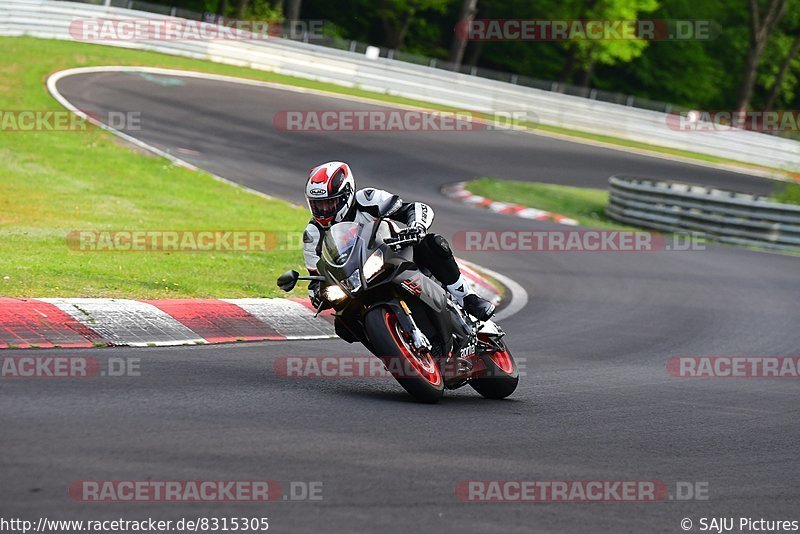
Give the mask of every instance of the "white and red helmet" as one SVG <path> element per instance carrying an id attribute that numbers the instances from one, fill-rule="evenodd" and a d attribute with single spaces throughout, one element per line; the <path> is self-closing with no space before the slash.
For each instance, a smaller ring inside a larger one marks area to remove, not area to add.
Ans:
<path id="1" fill-rule="evenodd" d="M 346 163 L 335 161 L 322 164 L 311 170 L 306 186 L 305 193 L 309 208 L 315 221 L 324 228 L 328 228 L 333 224 L 341 222 L 353 203 L 355 191 L 355 182 L 350 168 Z"/>

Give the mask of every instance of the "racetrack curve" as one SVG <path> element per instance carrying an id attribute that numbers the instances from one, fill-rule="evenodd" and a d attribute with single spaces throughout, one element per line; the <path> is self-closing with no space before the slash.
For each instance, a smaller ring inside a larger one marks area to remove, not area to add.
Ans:
<path id="1" fill-rule="evenodd" d="M 451 393 L 437 406 L 415 405 L 391 379 L 285 379 L 272 372 L 273 361 L 281 356 L 367 354 L 361 347 L 338 341 L 278 342 L 213 346 L 92 351 L 92 355 L 141 357 L 142 376 L 95 381 L 1 382 L 3 471 L 0 499 L 3 515 L 83 519 L 206 516 L 270 516 L 270 529 L 279 532 L 403 532 L 423 529 L 450 532 L 679 532 L 681 518 L 745 516 L 797 520 L 799 496 L 797 450 L 798 380 L 740 379 L 693 380 L 670 377 L 664 368 L 668 357 L 687 355 L 796 355 L 800 345 L 799 258 L 712 245 L 706 251 L 633 253 L 458 253 L 465 258 L 514 278 L 532 297 L 526 309 L 503 322 L 511 347 L 527 372 L 510 401 L 486 402 L 468 388 Z M 602 187 L 612 173 L 681 180 L 765 193 L 772 183 L 740 174 L 517 132 L 407 133 L 304 133 L 276 131 L 271 117 L 280 110 L 371 109 L 376 106 L 313 94 L 187 78 L 171 85 L 133 73 L 97 73 L 65 77 L 57 89 L 78 108 L 142 112 L 142 130 L 127 133 L 221 176 L 299 204 L 306 172 L 317 163 L 338 158 L 352 164 L 359 186 L 383 187 L 431 204 L 437 214 L 434 229 L 448 238 L 461 229 L 553 229 L 558 225 L 515 219 L 466 206 L 439 194 L 441 185 L 480 176 Z M 323 501 L 264 504 L 76 503 L 67 496 L 66 487 L 80 479 L 274 479 L 282 481 L 324 481 Z M 661 480 L 673 488 L 678 481 L 709 482 L 708 501 L 650 503 L 466 504 L 455 498 L 456 482 L 470 479 L 605 480 Z"/>

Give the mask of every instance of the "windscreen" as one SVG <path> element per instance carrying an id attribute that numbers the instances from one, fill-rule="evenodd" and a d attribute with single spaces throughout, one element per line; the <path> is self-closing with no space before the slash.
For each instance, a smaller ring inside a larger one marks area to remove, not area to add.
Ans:
<path id="1" fill-rule="evenodd" d="M 326 234 L 322 246 L 322 255 L 324 260 L 331 265 L 335 267 L 341 267 L 346 263 L 357 243 L 359 238 L 360 225 L 353 222 L 343 222 L 332 226 Z"/>

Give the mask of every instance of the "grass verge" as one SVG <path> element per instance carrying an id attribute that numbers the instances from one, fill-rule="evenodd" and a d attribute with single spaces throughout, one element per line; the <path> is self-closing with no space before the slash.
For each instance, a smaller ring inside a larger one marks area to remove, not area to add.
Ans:
<path id="1" fill-rule="evenodd" d="M 783 186 L 780 190 L 771 196 L 771 199 L 777 202 L 800 205 L 800 184 L 788 183 Z"/>
<path id="2" fill-rule="evenodd" d="M 67 236 L 73 230 L 239 230 L 280 233 L 302 231 L 308 219 L 306 211 L 278 200 L 266 199 L 213 179 L 210 175 L 173 166 L 166 159 L 146 156 L 120 145 L 116 137 L 99 129 L 71 132 L 0 132 L 0 294 L 7 296 L 73 296 L 154 298 L 279 296 L 274 280 L 279 273 L 302 264 L 299 250 L 272 250 L 265 252 L 80 252 L 67 247 Z M 160 55 L 92 45 L 22 38 L 1 38 L 0 43 L 0 110 L 52 110 L 60 108 L 45 89 L 47 75 L 68 67 L 110 64 L 152 65 L 201 69 L 214 65 Z M 232 69 L 207 69 L 233 74 Z"/>
<path id="3" fill-rule="evenodd" d="M 605 215 L 605 209 L 608 199 L 608 191 L 597 189 L 572 187 L 552 184 L 500 180 L 489 178 L 482 178 L 466 183 L 466 189 L 473 193 L 493 200 L 518 204 L 547 211 L 575 219 L 583 226 L 610 229 L 631 229 L 631 227 L 614 222 Z"/>

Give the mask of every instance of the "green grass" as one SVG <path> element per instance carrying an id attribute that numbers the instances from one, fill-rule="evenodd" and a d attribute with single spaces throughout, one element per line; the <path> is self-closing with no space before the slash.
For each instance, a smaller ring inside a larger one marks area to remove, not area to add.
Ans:
<path id="1" fill-rule="evenodd" d="M 772 199 L 778 202 L 800 205 L 800 184 L 796 183 L 787 183 L 776 193 L 771 196 Z"/>
<path id="2" fill-rule="evenodd" d="M 499 180 L 488 178 L 482 178 L 468 183 L 465 187 L 473 193 L 494 200 L 514 203 L 551 212 L 578 220 L 582 226 L 611 229 L 630 229 L 631 227 L 619 224 L 609 219 L 604 213 L 608 198 L 608 192 L 600 189 L 581 188 L 541 183 Z"/>
<path id="3" fill-rule="evenodd" d="M 530 126 L 536 129 L 542 131 L 584 139 L 617 146 L 653 152 L 661 154 L 677 156 L 715 164 L 734 164 L 756 169 L 760 169 L 779 170 L 739 161 L 735 161 L 710 155 L 666 147 L 657 146 L 651 144 L 604 135 L 585 132 L 581 132 L 553 126 L 546 125 Z"/>
<path id="4" fill-rule="evenodd" d="M 149 298 L 274 296 L 281 293 L 273 282 L 280 272 L 303 265 L 299 250 L 275 250 L 267 252 L 80 252 L 67 247 L 66 235 L 73 230 L 209 230 L 302 231 L 308 218 L 306 211 L 281 201 L 266 199 L 217 181 L 207 174 L 179 168 L 160 158 L 143 155 L 121 145 L 115 136 L 95 128 L 82 132 L 0 132 L 0 294 L 7 296 L 92 296 Z M 52 110 L 60 108 L 43 86 L 48 74 L 69 67 L 109 64 L 137 64 L 194 68 L 214 66 L 165 56 L 91 45 L 22 38 L 0 38 L 0 110 Z M 232 69 L 205 69 L 231 73 Z"/>

